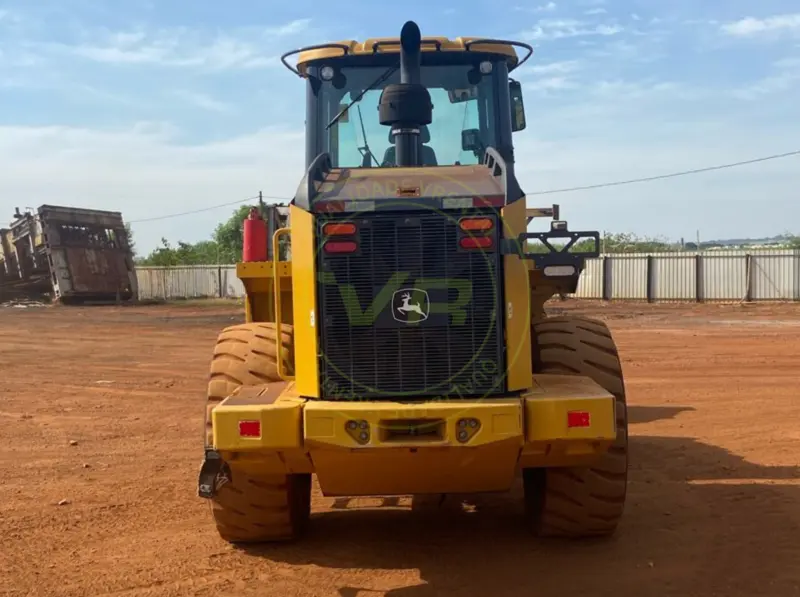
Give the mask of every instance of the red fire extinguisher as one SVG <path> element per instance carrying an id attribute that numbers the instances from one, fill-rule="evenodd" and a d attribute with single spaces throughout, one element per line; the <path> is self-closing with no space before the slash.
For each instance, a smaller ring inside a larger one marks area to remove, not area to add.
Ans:
<path id="1" fill-rule="evenodd" d="M 263 220 L 255 207 L 251 207 L 248 217 L 243 221 L 243 262 L 263 262 L 268 260 L 268 252 L 267 223 Z"/>

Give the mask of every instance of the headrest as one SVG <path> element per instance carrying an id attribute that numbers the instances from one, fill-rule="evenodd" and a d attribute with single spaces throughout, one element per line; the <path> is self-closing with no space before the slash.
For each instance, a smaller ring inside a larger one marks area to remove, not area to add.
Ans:
<path id="1" fill-rule="evenodd" d="M 420 129 L 420 135 L 421 143 L 425 144 L 430 142 L 430 133 L 426 125 L 423 125 L 419 127 Z M 394 140 L 391 127 L 389 130 L 388 137 L 390 144 L 394 144 Z"/>

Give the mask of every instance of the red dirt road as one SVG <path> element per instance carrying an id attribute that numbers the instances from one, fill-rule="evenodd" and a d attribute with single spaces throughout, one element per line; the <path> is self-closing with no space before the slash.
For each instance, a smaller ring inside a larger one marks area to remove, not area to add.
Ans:
<path id="1" fill-rule="evenodd" d="M 238 307 L 185 307 L 0 309 L 0 466 L 3 498 L 0 504 L 0 596 L 254 596 L 425 597 L 439 595 L 503 597 L 652 596 L 790 597 L 800 590 L 800 306 L 609 306 L 555 302 L 550 311 L 577 311 L 609 321 L 622 353 L 630 406 L 632 453 L 628 508 L 618 534 L 609 541 L 581 543 L 541 541 L 530 538 L 522 526 L 519 494 L 477 499 L 471 512 L 457 507 L 411 511 L 404 500 L 391 509 L 364 502 L 337 504 L 316 494 L 310 535 L 301 543 L 242 551 L 218 540 L 207 503 L 195 497 L 203 434 L 202 413 L 209 355 L 219 328 L 242 319 Z"/>

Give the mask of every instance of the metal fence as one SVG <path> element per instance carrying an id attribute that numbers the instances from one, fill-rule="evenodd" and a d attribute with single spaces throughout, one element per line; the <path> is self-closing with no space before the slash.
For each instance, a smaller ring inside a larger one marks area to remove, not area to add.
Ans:
<path id="1" fill-rule="evenodd" d="M 800 250 L 727 250 L 722 251 L 640 254 L 612 254 L 589 260 L 574 297 L 611 300 L 638 300 L 655 302 L 678 301 L 800 301 Z"/>
<path id="2" fill-rule="evenodd" d="M 238 298 L 244 296 L 244 286 L 236 275 L 236 268 L 232 265 L 199 265 L 193 266 L 158 267 L 142 266 L 136 267 L 139 290 L 139 300 L 158 300 L 210 298 Z"/>
<path id="3" fill-rule="evenodd" d="M 728 250 L 691 253 L 611 254 L 588 260 L 574 296 L 580 298 L 615 300 L 633 300 L 657 302 L 676 301 L 800 301 L 800 250 Z M 139 299 L 237 298 L 244 296 L 244 287 L 236 275 L 235 266 L 211 266 L 137 267 Z"/>

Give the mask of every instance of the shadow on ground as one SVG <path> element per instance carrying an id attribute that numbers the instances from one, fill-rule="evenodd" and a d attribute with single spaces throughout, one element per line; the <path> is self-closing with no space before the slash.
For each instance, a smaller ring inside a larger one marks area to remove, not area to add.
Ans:
<path id="1" fill-rule="evenodd" d="M 746 461 L 725 450 L 686 438 L 633 437 L 628 506 L 624 520 L 613 539 L 576 542 L 533 539 L 525 530 L 520 486 L 503 495 L 474 496 L 468 512 L 457 501 L 408 511 L 395 509 L 336 510 L 313 516 L 310 533 L 303 541 L 291 545 L 249 548 L 251 554 L 296 565 L 310 564 L 335 569 L 373 569 L 376 574 L 368 586 L 337 586 L 341 597 L 352 597 L 384 594 L 391 597 L 428 597 L 436 595 L 534 596 L 677 595 L 682 597 L 721 595 L 728 597 L 767 595 L 782 597 L 799 594 L 800 578 L 798 535 L 800 519 L 800 467 L 764 467 Z M 420 569 L 420 584 L 398 587 L 381 585 L 380 570 Z"/>
<path id="2" fill-rule="evenodd" d="M 629 405 L 628 410 L 629 424 L 636 424 L 651 423 L 656 421 L 675 418 L 682 413 L 695 411 L 694 407 L 682 406 L 643 406 Z"/>

